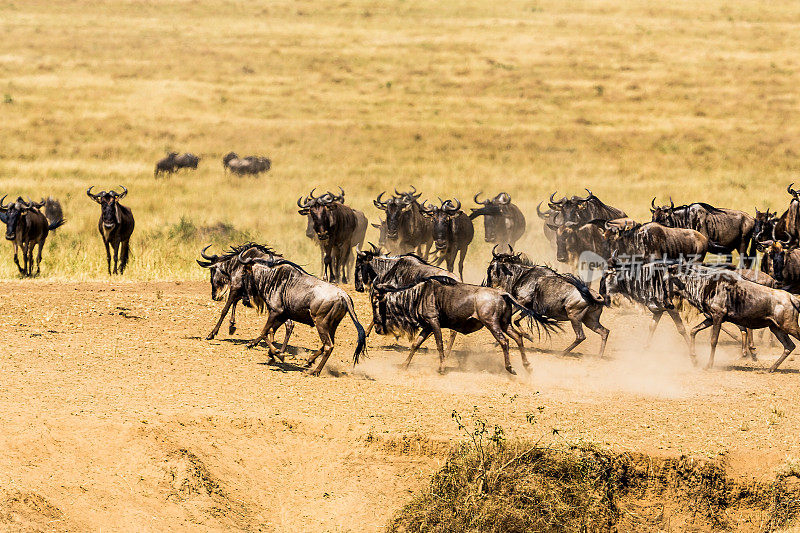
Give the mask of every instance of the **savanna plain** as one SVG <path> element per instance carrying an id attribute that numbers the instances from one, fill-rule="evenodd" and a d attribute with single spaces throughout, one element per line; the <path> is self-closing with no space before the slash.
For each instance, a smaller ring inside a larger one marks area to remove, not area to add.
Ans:
<path id="1" fill-rule="evenodd" d="M 7 242 L 0 251 L 0 528 L 12 531 L 165 531 L 170 530 L 371 531 L 403 526 L 400 510 L 430 491 L 432 475 L 453 461 L 453 451 L 485 422 L 491 446 L 530 441 L 553 450 L 596 449 L 660 465 L 665 483 L 617 506 L 613 522 L 591 522 L 588 530 L 682 531 L 792 529 L 798 497 L 780 500 L 776 494 L 798 494 L 800 362 L 789 360 L 774 375 L 764 372 L 780 349 L 757 334 L 759 361 L 742 361 L 734 339 L 722 342 L 714 371 L 695 369 L 673 325 L 662 322 L 650 347 L 644 347 L 649 317 L 627 303 L 605 310 L 602 321 L 611 329 L 607 356 L 598 359 L 599 338 L 590 333 L 573 358 L 557 355 L 573 338 L 567 328 L 531 348 L 532 374 L 526 374 L 512 350 L 518 377 L 506 375 L 499 349 L 485 332 L 458 338 L 446 375 L 437 375 L 433 342 L 403 371 L 407 340 L 371 335 L 368 358 L 353 368 L 354 327 L 345 320 L 322 378 L 307 378 L 295 369 L 318 340 L 312 328 L 296 326 L 286 365 L 271 364 L 264 348 L 246 349 L 265 317 L 240 307 L 237 332 L 204 341 L 222 306 L 210 299 L 207 273 L 194 262 L 207 243 L 217 252 L 247 239 L 267 243 L 318 275 L 319 259 L 294 202 L 311 190 L 346 190 L 346 202 L 379 222 L 372 200 L 382 191 L 415 187 L 428 199 L 457 197 L 468 207 L 475 192 L 508 192 L 528 218 L 528 231 L 518 247 L 539 262 L 557 265 L 535 210 L 554 191 L 567 196 L 589 190 L 639 220 L 648 220 L 650 200 L 700 201 L 745 210 L 786 209 L 786 185 L 800 179 L 798 101 L 800 78 L 800 4 L 788 1 L 557 1 L 459 2 L 271 1 L 0 1 L 0 195 L 59 198 L 68 222 L 48 237 L 40 277 L 20 280 Z M 124 201 L 136 215 L 131 264 L 123 276 L 108 276 L 97 224 L 100 209 L 84 195 L 90 185 L 107 190 L 120 184 L 130 189 Z M 273 168 L 258 178 L 225 175 L 220 158 L 229 151 L 270 156 Z M 200 155 L 198 170 L 154 179 L 154 162 L 171 150 Z M 465 281 L 480 284 L 491 253 L 479 221 L 465 268 Z M 362 324 L 370 321 L 369 298 L 346 285 Z M 724 466 L 724 480 L 690 468 L 694 464 Z M 539 529 L 570 530 L 574 522 L 541 522 Z M 708 354 L 707 335 L 699 335 L 699 356 Z"/>

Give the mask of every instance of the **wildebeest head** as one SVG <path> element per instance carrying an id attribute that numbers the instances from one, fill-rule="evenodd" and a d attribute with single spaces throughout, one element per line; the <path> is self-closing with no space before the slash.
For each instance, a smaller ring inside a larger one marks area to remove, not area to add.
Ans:
<path id="1" fill-rule="evenodd" d="M 754 241 L 757 243 L 767 240 L 772 233 L 772 230 L 775 225 L 777 212 L 770 212 L 768 208 L 764 213 L 755 208 L 754 226 L 752 234 Z"/>
<path id="2" fill-rule="evenodd" d="M 502 192 L 493 198 L 482 201 L 478 199 L 480 192 L 474 196 L 475 203 L 484 206 L 478 209 L 473 209 L 471 217 L 483 215 L 484 219 L 485 239 L 486 242 L 495 242 L 498 234 L 504 231 L 505 218 L 501 216 L 504 212 L 504 208 L 510 204 L 511 200 L 509 193 Z"/>
<path id="3" fill-rule="evenodd" d="M 0 220 L 6 223 L 6 240 L 15 240 L 20 220 L 32 209 L 37 209 L 43 206 L 45 202 L 37 203 L 30 201 L 26 202 L 19 196 L 15 202 L 7 204 L 3 203 L 6 197 L 5 195 L 0 201 Z"/>
<path id="4" fill-rule="evenodd" d="M 106 230 L 111 230 L 117 225 L 121 223 L 121 214 L 119 206 L 119 200 L 125 197 L 128 191 L 124 186 L 120 185 L 123 190 L 122 194 L 115 191 L 102 191 L 96 194 L 91 193 L 93 186 L 86 190 L 87 196 L 96 202 L 101 206 L 101 218 L 103 226 Z"/>
<path id="5" fill-rule="evenodd" d="M 422 214 L 432 220 L 433 224 L 433 234 L 434 244 L 437 251 L 444 251 L 448 246 L 448 242 L 452 220 L 460 213 L 461 204 L 458 199 L 442 201 L 440 197 L 441 205 L 438 207 L 434 205 L 428 206 L 424 203 L 421 208 Z"/>
<path id="6" fill-rule="evenodd" d="M 765 260 L 769 260 L 772 265 L 772 272 L 771 274 L 776 281 L 783 282 L 784 278 L 783 274 L 787 253 L 790 253 L 794 250 L 789 247 L 791 239 L 783 241 L 776 238 L 774 225 L 772 231 L 772 239 L 759 242 L 757 242 L 757 249 L 765 254 Z"/>
<path id="7" fill-rule="evenodd" d="M 363 292 L 371 287 L 377 275 L 372 263 L 373 258 L 381 256 L 381 250 L 373 244 L 369 243 L 373 250 L 360 250 L 356 252 L 355 268 L 354 287 L 357 292 Z"/>
<path id="8" fill-rule="evenodd" d="M 211 245 L 207 245 L 200 253 L 204 261 L 197 260 L 199 265 L 209 270 L 212 300 L 217 301 L 221 301 L 230 286 L 231 280 L 230 274 L 217 266 L 220 261 L 220 257 L 215 254 L 209 256 L 206 252 Z"/>
<path id="9" fill-rule="evenodd" d="M 515 265 L 534 266 L 530 260 L 527 255 L 520 252 L 514 252 L 512 247 L 508 246 L 510 253 L 497 252 L 499 245 L 495 245 L 492 250 L 492 260 L 487 268 L 486 282 L 485 286 L 497 288 L 501 286 L 501 280 L 512 275 L 511 271 L 507 265 Z"/>
<path id="10" fill-rule="evenodd" d="M 571 250 L 576 250 L 578 247 L 578 241 L 577 228 L 580 226 L 575 222 L 571 221 L 561 224 L 556 224 L 548 223 L 547 226 L 554 231 L 556 239 L 556 246 L 557 250 L 556 257 L 559 262 L 568 262 Z"/>
<path id="11" fill-rule="evenodd" d="M 585 198 L 574 196 L 569 199 L 563 197 L 559 200 L 554 200 L 555 192 L 551 194 L 548 204 L 550 208 L 558 213 L 564 222 L 578 222 L 580 214 L 579 210 L 582 205 L 594 196 L 592 194 L 589 190 L 589 195 Z"/>
<path id="12" fill-rule="evenodd" d="M 651 205 L 652 221 L 668 227 L 675 227 L 674 211 L 675 207 L 671 197 L 670 200 L 670 206 L 655 206 L 655 196 L 651 201 Z"/>
<path id="13" fill-rule="evenodd" d="M 376 207 L 386 212 L 386 237 L 391 240 L 397 240 L 399 233 L 400 221 L 402 214 L 411 210 L 413 205 L 417 202 L 422 193 L 417 193 L 415 187 L 412 186 L 412 191 L 404 192 L 400 192 L 395 189 L 395 195 L 384 202 L 381 199 L 385 192 L 381 192 L 373 202 Z"/>
<path id="14" fill-rule="evenodd" d="M 314 196 L 314 188 L 311 192 L 305 199 L 298 197 L 297 204 L 301 209 L 297 212 L 303 215 L 307 215 L 310 217 L 314 231 L 318 240 L 322 242 L 329 240 L 333 224 L 333 217 L 331 213 L 335 206 L 344 202 L 344 190 L 340 187 L 341 193 L 338 195 L 328 192 L 319 197 Z"/>
<path id="15" fill-rule="evenodd" d="M 226 166 L 234 159 L 238 159 L 238 154 L 234 152 L 230 152 L 224 156 L 223 159 L 223 165 Z"/>

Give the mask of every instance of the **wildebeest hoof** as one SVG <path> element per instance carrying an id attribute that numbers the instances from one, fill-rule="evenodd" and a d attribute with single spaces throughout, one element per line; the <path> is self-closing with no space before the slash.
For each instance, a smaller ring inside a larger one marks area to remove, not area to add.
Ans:
<path id="1" fill-rule="evenodd" d="M 516 371 L 511 366 L 507 366 L 506 369 L 509 373 L 513 375 L 517 375 Z"/>
<path id="2" fill-rule="evenodd" d="M 320 373 L 320 371 L 316 369 L 312 369 L 310 368 L 304 372 L 305 375 L 315 377 L 319 377 Z"/>
<path id="3" fill-rule="evenodd" d="M 213 340 L 215 337 L 216 336 L 212 333 L 210 333 L 206 338 L 206 340 Z"/>
<path id="4" fill-rule="evenodd" d="M 229 334 L 231 334 L 231 335 L 235 333 L 237 329 L 236 326 L 230 326 L 229 329 Z"/>
<path id="5" fill-rule="evenodd" d="M 254 341 L 249 343 L 245 346 L 249 349 L 251 349 L 257 346 L 259 343 L 258 341 Z"/>

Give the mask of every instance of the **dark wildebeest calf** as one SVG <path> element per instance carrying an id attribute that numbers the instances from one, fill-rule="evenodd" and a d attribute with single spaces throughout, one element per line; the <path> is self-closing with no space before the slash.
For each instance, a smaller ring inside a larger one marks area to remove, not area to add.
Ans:
<path id="1" fill-rule="evenodd" d="M 567 354 L 586 339 L 582 324 L 601 336 L 599 356 L 603 357 L 609 332 L 599 321 L 605 304 L 604 298 L 589 288 L 582 280 L 571 274 L 561 274 L 546 266 L 536 265 L 516 254 L 497 253 L 493 250 L 493 258 L 487 270 L 486 285 L 507 291 L 524 306 L 559 322 L 569 321 L 575 333 L 575 339 L 561 354 Z"/>
<path id="2" fill-rule="evenodd" d="M 335 332 L 345 314 L 349 315 L 355 326 L 358 338 L 354 354 L 354 364 L 366 349 L 366 334 L 356 315 L 351 298 L 340 288 L 310 275 L 299 266 L 283 259 L 269 260 L 239 257 L 239 261 L 245 266 L 246 285 L 250 297 L 260 311 L 266 308 L 268 317 L 261 334 L 247 346 L 254 347 L 262 340 L 266 339 L 270 355 L 283 359 L 273 345 L 274 333 L 279 326 L 290 319 L 316 328 L 322 344 L 306 361 L 308 374 L 319 376 L 334 347 Z M 311 366 L 321 354 L 321 361 L 312 371 Z"/>
<path id="3" fill-rule="evenodd" d="M 6 224 L 6 239 L 13 242 L 14 250 L 14 262 L 23 276 L 29 277 L 33 275 L 33 256 L 34 248 L 38 246 L 36 261 L 36 275 L 40 274 L 40 266 L 43 247 L 49 232 L 65 224 L 59 201 L 49 198 L 38 203 L 30 201 L 26 202 L 19 196 L 14 203 L 4 204 L 5 196 L 0 201 L 0 220 Z M 24 266 L 20 266 L 17 254 L 20 247 L 22 250 Z M 45 215 L 39 210 L 45 206 Z"/>
<path id="4" fill-rule="evenodd" d="M 252 307 L 244 283 L 244 266 L 238 261 L 238 257 L 272 260 L 282 258 L 280 254 L 265 246 L 249 242 L 233 248 L 221 256 L 216 255 L 209 255 L 205 252 L 210 246 L 205 247 L 200 254 L 203 260 L 196 261 L 201 267 L 210 269 L 211 296 L 214 301 L 221 301 L 227 292 L 227 299 L 218 320 L 206 339 L 211 340 L 217 335 L 224 319 L 230 309 L 229 335 L 236 331 L 235 320 L 236 305 L 241 299 L 246 307 Z M 292 320 L 287 320 L 285 325 L 286 333 L 281 352 L 285 351 L 293 328 Z"/>
<path id="5" fill-rule="evenodd" d="M 431 219 L 433 224 L 433 236 L 435 249 L 437 255 L 434 264 L 438 265 L 445 261 L 448 270 L 454 273 L 454 267 L 457 254 L 459 254 L 459 276 L 463 281 L 463 266 L 467 250 L 474 237 L 474 226 L 468 215 L 461 210 L 461 203 L 456 198 L 455 201 L 448 200 L 442 201 L 440 207 L 422 205 L 422 213 Z"/>
<path id="6" fill-rule="evenodd" d="M 469 216 L 472 221 L 479 216 L 484 216 L 485 241 L 492 243 L 513 247 L 526 231 L 526 220 L 520 209 L 511 202 L 511 197 L 505 191 L 492 198 L 480 202 L 478 198 L 481 193 L 475 194 L 474 199 L 475 203 L 484 206 L 473 210 Z"/>
<path id="7" fill-rule="evenodd" d="M 800 340 L 800 328 L 797 321 L 800 316 L 800 298 L 785 291 L 764 286 L 745 279 L 734 272 L 693 264 L 686 268 L 671 267 L 668 272 L 669 290 L 678 294 L 707 317 L 702 323 L 694 327 L 691 332 L 691 350 L 694 357 L 695 339 L 698 332 L 709 327 L 713 327 L 711 335 L 711 350 L 706 368 L 712 368 L 721 325 L 725 322 L 730 322 L 742 328 L 756 329 L 767 328 L 775 335 L 784 347 L 783 353 L 770 368 L 770 372 L 774 372 L 795 348 L 790 335 Z"/>
<path id="8" fill-rule="evenodd" d="M 131 209 L 119 203 L 119 199 L 126 197 L 128 190 L 122 185 L 123 193 L 101 191 L 97 194 L 91 194 L 92 186 L 86 192 L 87 196 L 96 202 L 101 206 L 101 216 L 98 222 L 98 229 L 103 240 L 107 257 L 108 273 L 112 274 L 110 246 L 114 248 L 113 258 L 114 262 L 113 274 L 124 273 L 129 257 L 129 243 L 135 224 Z"/>
<path id="9" fill-rule="evenodd" d="M 510 362 L 508 336 L 516 342 L 519 348 L 524 367 L 529 371 L 530 366 L 525 353 L 522 336 L 512 327 L 512 316 L 516 309 L 549 331 L 553 323 L 550 319 L 524 307 L 508 293 L 497 289 L 460 283 L 450 278 L 437 276 L 424 279 L 418 283 L 399 287 L 381 284 L 372 285 L 371 300 L 376 332 L 383 335 L 388 333 L 416 335 L 405 363 L 407 369 L 414 354 L 430 335 L 434 335 L 439 355 L 439 372 L 443 374 L 445 355 L 441 329 L 450 329 L 453 333 L 447 350 L 449 354 L 456 333 L 469 334 L 486 327 L 503 349 L 505 369 L 512 374 L 516 374 Z"/>
<path id="10" fill-rule="evenodd" d="M 176 171 L 178 167 L 176 160 L 178 156 L 178 152 L 170 152 L 167 156 L 158 161 L 155 166 L 154 173 L 154 177 L 158 178 L 157 177 L 161 174 L 170 174 Z"/>

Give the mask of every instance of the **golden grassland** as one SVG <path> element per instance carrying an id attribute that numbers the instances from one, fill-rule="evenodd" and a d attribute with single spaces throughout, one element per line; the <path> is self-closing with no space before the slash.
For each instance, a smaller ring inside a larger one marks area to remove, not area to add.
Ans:
<path id="1" fill-rule="evenodd" d="M 752 211 L 755 206 L 781 208 L 786 204 L 785 186 L 799 175 L 800 4 L 793 1 L 677 1 L 658 3 L 643 0 L 393 1 L 78 1 L 0 1 L 0 194 L 59 197 L 70 220 L 47 241 L 43 278 L 105 279 L 105 260 L 96 226 L 99 209 L 83 195 L 88 186 L 126 185 L 138 225 L 132 243 L 131 279 L 195 279 L 205 276 L 193 259 L 207 241 L 219 247 L 248 238 L 265 241 L 317 271 L 319 255 L 304 235 L 305 220 L 296 213 L 295 199 L 315 186 L 325 189 L 346 188 L 348 202 L 376 221 L 379 214 L 370 201 L 382 190 L 414 184 L 429 197 L 457 196 L 466 202 L 476 191 L 511 193 L 530 220 L 527 249 L 546 255 L 534 207 L 553 190 L 576 195 L 585 187 L 637 218 L 646 218 L 651 196 L 678 202 L 702 200 Z M 223 176 L 220 158 L 229 151 L 270 156 L 274 168 L 260 179 Z M 197 172 L 154 181 L 152 164 L 168 150 L 193 152 L 203 157 Z M 489 255 L 479 227 L 471 254 L 473 273 Z M 0 252 L 0 277 L 17 277 L 6 243 Z"/>

